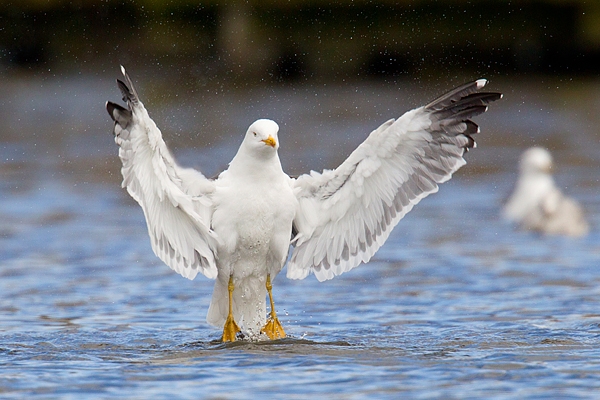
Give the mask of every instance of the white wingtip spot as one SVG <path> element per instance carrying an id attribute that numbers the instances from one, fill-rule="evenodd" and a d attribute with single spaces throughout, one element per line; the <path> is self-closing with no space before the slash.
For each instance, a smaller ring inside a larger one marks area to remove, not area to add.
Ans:
<path id="1" fill-rule="evenodd" d="M 477 87 L 477 89 L 481 89 L 482 88 L 487 84 L 487 80 L 485 79 L 480 79 L 476 81 Z"/>
<path id="2" fill-rule="evenodd" d="M 120 65 L 121 71 L 124 76 L 126 75 L 126 73 L 125 69 L 123 65 Z"/>

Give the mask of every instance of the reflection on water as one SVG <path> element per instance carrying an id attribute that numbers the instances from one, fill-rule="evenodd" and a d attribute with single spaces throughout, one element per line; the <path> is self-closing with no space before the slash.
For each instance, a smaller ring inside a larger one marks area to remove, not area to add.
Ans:
<path id="1" fill-rule="evenodd" d="M 141 210 L 120 188 L 119 166 L 103 101 L 119 98 L 112 76 L 0 82 L 0 115 L 5 123 L 0 135 L 0 363 L 3 370 L 0 391 L 5 398 L 42 397 L 80 398 L 81 392 L 102 398 L 203 397 L 231 397 L 278 394 L 292 399 L 325 394 L 346 398 L 403 393 L 411 397 L 550 397 L 585 397 L 600 386 L 600 292 L 599 189 L 598 114 L 600 82 L 491 82 L 491 89 L 505 91 L 505 99 L 478 120 L 482 126 L 478 148 L 467 155 L 469 163 L 435 195 L 423 201 L 400 224 L 372 262 L 328 282 L 286 280 L 283 273 L 274 282 L 280 317 L 291 337 L 273 342 L 221 344 L 218 332 L 204 322 L 213 283 L 202 277 L 187 282 L 152 255 Z M 283 165 L 292 174 L 336 166 L 379 123 L 425 101 L 449 87 L 401 83 L 393 87 L 372 83 L 325 86 L 279 87 L 223 92 L 212 98 L 206 92 L 175 96 L 168 90 L 163 98 L 153 84 L 138 78 L 141 94 L 182 163 L 199 167 L 211 176 L 230 161 L 248 124 L 260 116 L 280 121 Z M 585 205 L 594 230 L 581 240 L 542 237 L 515 230 L 499 219 L 499 205 L 512 188 L 519 152 L 533 143 L 551 148 L 558 164 L 557 183 Z"/>

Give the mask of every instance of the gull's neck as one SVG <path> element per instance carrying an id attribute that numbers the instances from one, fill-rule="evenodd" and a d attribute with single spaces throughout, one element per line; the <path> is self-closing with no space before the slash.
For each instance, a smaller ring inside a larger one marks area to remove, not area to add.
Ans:
<path id="1" fill-rule="evenodd" d="M 228 170 L 235 174 L 237 176 L 242 176 L 251 179 L 266 179 L 271 180 L 284 173 L 277 152 L 258 154 L 252 154 L 244 149 L 241 148 L 230 163 Z"/>

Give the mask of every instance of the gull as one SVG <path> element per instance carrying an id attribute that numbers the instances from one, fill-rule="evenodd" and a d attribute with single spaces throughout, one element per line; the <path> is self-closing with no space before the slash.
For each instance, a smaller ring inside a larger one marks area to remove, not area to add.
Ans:
<path id="1" fill-rule="evenodd" d="M 225 171 L 221 172 L 216 179 L 208 179 L 200 171 L 179 166 L 163 140 L 161 132 L 144 107 L 125 69 L 120 67 L 126 82 L 116 80 L 127 108 L 111 102 L 106 103 L 107 110 L 114 122 L 114 134 L 122 165 L 122 186 L 143 208 L 153 252 L 173 270 L 191 280 L 199 273 L 216 280 L 207 316 L 207 323 L 223 329 L 222 342 L 234 341 L 239 337 L 279 339 L 287 337 L 275 311 L 271 283 L 287 262 L 287 278 L 302 279 L 313 273 L 319 281 L 328 280 L 369 261 L 386 240 L 393 228 L 421 199 L 438 190 L 438 184 L 447 181 L 465 162 L 463 154 L 476 145 L 472 135 L 480 131 L 471 118 L 485 112 L 489 103 L 501 98 L 502 94 L 479 92 L 488 81 L 481 79 L 462 85 L 426 105 L 407 112 L 398 119 L 390 119 L 371 132 L 340 166 L 333 170 L 315 171 L 293 178 L 283 171 L 278 154 L 279 142 L 277 122 L 261 118 L 250 125 L 236 154 Z M 266 296 L 270 300 L 270 313 L 266 313 Z"/>
<path id="2" fill-rule="evenodd" d="M 531 147 L 523 152 L 520 159 L 520 175 L 513 191 L 503 210 L 504 217 L 508 220 L 516 223 L 524 229 L 535 231 L 548 235 L 583 236 L 589 232 L 589 225 L 585 218 L 582 207 L 573 199 L 564 195 L 555 184 L 552 174 L 553 162 L 551 153 L 546 149 L 539 147 Z"/>

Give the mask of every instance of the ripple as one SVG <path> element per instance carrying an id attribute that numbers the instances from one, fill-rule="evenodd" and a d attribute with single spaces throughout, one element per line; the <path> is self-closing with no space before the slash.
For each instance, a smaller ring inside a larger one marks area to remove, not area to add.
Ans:
<path id="1" fill-rule="evenodd" d="M 52 159 L 63 149 L 62 132 L 51 132 L 52 139 L 43 143 L 49 153 L 40 154 L 24 136 L 23 143 L 0 146 L 3 155 L 22 154 L 12 162 L 1 165 L 0 204 L 0 364 L 3 371 L 0 392 L 3 398 L 165 398 L 232 397 L 331 398 L 553 398 L 587 398 L 600 388 L 600 235 L 597 230 L 581 241 L 542 237 L 518 231 L 498 219 L 500 199 L 509 191 L 519 149 L 498 132 L 516 132 L 522 125 L 499 107 L 500 121 L 485 124 L 480 148 L 468 154 L 469 165 L 406 216 L 371 262 L 330 281 L 319 283 L 312 276 L 302 281 L 288 281 L 282 273 L 274 282 L 280 317 L 290 337 L 274 341 L 220 343 L 221 332 L 204 322 L 214 283 L 201 277 L 189 282 L 172 272 L 153 256 L 141 210 L 119 187 L 118 165 L 108 128 L 99 125 L 72 142 L 68 154 L 86 154 L 85 159 Z M 299 120 L 284 127 L 299 138 L 298 147 L 281 154 L 294 169 L 332 167 L 361 139 L 364 116 L 358 121 Z M 594 129 L 560 137 L 561 148 L 587 153 L 585 163 L 561 149 L 556 158 L 567 163 L 557 178 L 558 182 L 584 182 L 568 187 L 573 195 L 584 200 L 594 226 L 600 226 L 599 181 L 581 176 L 598 176 L 599 156 L 581 144 L 598 142 Z M 288 115 L 290 111 L 276 108 L 285 103 L 306 111 L 306 99 L 317 90 L 308 86 L 290 91 L 278 87 L 258 98 L 256 107 Z M 224 139 L 213 146 L 174 150 L 188 161 L 215 171 L 214 154 L 226 160 L 238 146 L 238 140 Z M 396 104 L 397 92 L 367 85 L 371 100 L 381 104 Z M 360 96 L 328 89 L 328 104 L 346 108 Z M 234 99 L 224 112 L 244 121 L 246 97 Z M 570 104 L 558 98 L 547 101 L 541 97 L 535 105 Z M 105 139 L 97 156 L 88 148 Z M 537 121 L 551 131 L 553 120 Z M 317 135 L 325 121 L 329 135 Z M 91 109 L 105 101 L 92 97 Z M 589 91 L 598 91 L 599 83 L 589 83 Z M 322 144 L 318 154 L 313 152 L 316 141 Z M 522 112 L 526 115 L 532 108 L 523 103 Z M 580 116 L 578 109 L 562 111 Z M 12 94 L 0 91 L 0 99 Z M 341 137 L 349 142 L 338 146 Z"/>

